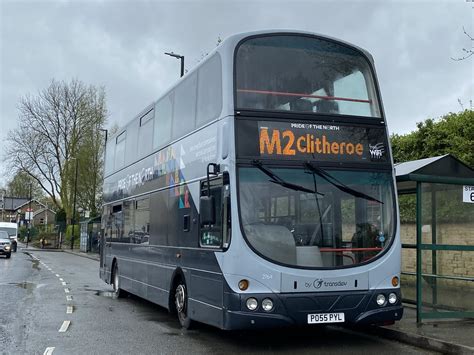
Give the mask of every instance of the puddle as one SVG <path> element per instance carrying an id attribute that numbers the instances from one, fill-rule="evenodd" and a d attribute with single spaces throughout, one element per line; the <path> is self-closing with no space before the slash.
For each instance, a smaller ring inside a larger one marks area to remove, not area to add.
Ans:
<path id="1" fill-rule="evenodd" d="M 28 252 L 23 252 L 24 254 L 29 256 L 32 263 L 32 268 L 38 270 L 38 271 L 42 269 L 39 266 L 40 260 L 33 258 L 33 256 Z"/>
<path id="2" fill-rule="evenodd" d="M 32 268 L 37 270 L 41 270 L 41 268 L 39 266 L 39 261 L 37 260 L 31 260 L 32 262 Z"/>
<path id="3" fill-rule="evenodd" d="M 17 287 L 22 288 L 30 292 L 32 292 L 36 287 L 37 286 L 33 283 L 28 282 L 24 281 L 25 282 L 17 283 L 10 283 L 8 284 L 13 285 Z"/>
<path id="4" fill-rule="evenodd" d="M 113 292 L 109 291 L 89 290 L 91 291 L 95 291 L 95 293 L 93 293 L 97 296 L 101 296 L 106 297 L 113 298 Z"/>

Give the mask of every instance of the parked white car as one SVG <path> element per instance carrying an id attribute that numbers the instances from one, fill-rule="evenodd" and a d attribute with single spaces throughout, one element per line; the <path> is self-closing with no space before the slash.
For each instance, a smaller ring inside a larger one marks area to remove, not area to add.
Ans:
<path id="1" fill-rule="evenodd" d="M 7 232 L 5 231 L 0 231 L 0 255 L 6 255 L 6 257 L 7 259 L 11 257 L 12 246 L 11 243 L 10 238 Z"/>
<path id="2" fill-rule="evenodd" d="M 9 238 L 11 242 L 11 248 L 13 252 L 16 252 L 17 250 L 18 229 L 18 227 L 17 223 L 9 222 L 0 222 L 0 231 L 4 231 L 8 233 Z"/>

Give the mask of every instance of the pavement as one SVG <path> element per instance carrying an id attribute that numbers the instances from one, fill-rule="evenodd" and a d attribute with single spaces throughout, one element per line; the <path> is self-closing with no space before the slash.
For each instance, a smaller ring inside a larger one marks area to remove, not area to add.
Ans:
<path id="1" fill-rule="evenodd" d="M 433 320 L 425 321 L 421 324 L 417 326 L 416 319 L 416 308 L 412 305 L 404 304 L 404 314 L 402 320 L 390 326 L 380 327 L 373 327 L 371 330 L 374 334 L 423 348 L 429 350 L 449 354 L 474 354 L 474 319 L 465 319 Z"/>
<path id="2" fill-rule="evenodd" d="M 416 324 L 416 307 L 405 303 L 404 308 L 404 314 L 402 320 L 390 326 L 378 327 L 371 327 L 364 330 L 375 335 L 389 339 L 394 340 L 431 351 L 447 354 L 474 354 L 474 319 L 465 319 L 435 320 L 425 321 L 421 324 Z M 91 253 L 84 253 L 79 250 L 61 249 L 41 249 L 30 247 L 27 249 L 46 251 L 71 253 L 86 258 L 99 261 L 100 257 L 99 254 Z M 353 328 L 354 331 L 361 331 L 357 328 Z"/>

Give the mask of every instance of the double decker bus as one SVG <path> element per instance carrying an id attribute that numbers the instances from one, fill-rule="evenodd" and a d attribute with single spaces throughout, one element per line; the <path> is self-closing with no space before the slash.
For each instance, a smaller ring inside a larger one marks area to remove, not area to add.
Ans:
<path id="1" fill-rule="evenodd" d="M 360 324 L 391 323 L 401 318 L 403 313 L 399 284 L 401 252 L 393 167 L 384 112 L 371 55 L 363 49 L 329 37 L 303 32 L 268 31 L 234 35 L 223 42 L 201 63 L 109 140 L 106 148 L 100 270 L 101 279 L 113 285 L 115 297 L 130 292 L 175 312 L 182 327 L 189 327 L 194 320 L 225 329 L 236 329 L 332 323 Z"/>

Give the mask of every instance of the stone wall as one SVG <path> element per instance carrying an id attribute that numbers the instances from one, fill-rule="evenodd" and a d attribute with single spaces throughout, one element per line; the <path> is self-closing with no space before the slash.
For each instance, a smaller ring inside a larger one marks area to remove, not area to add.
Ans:
<path id="1" fill-rule="evenodd" d="M 453 276 L 457 276 L 474 277 L 474 252 L 456 251 L 437 251 L 437 268 L 438 274 Z M 462 245 L 474 245 L 474 223 L 468 223 L 466 224 L 441 224 L 437 226 L 437 244 Z M 412 272 L 416 272 L 416 250 L 412 249 L 403 249 L 402 258 L 402 271 Z M 416 244 L 416 224 L 402 224 L 400 232 L 402 243 L 411 244 Z M 424 251 L 422 256 L 423 262 L 422 268 L 424 273 L 431 273 L 432 261 L 432 251 Z M 422 241 L 426 244 L 431 244 L 432 237 L 431 226 L 423 226 Z"/>
<path id="2" fill-rule="evenodd" d="M 474 278 L 474 252 L 458 251 L 436 251 L 436 258 L 437 265 L 436 274 L 446 276 L 457 276 Z M 437 279 L 436 284 L 439 291 L 438 299 L 438 303 L 449 306 L 473 310 L 474 308 L 474 301 L 463 302 L 464 299 L 470 299 L 474 293 L 474 282 L 468 281 Z M 437 225 L 437 244 L 460 245 L 474 245 L 474 223 L 454 223 L 450 224 L 446 223 Z M 402 249 L 402 272 L 416 272 L 416 249 Z M 416 224 L 402 224 L 400 232 L 402 243 L 411 244 L 416 244 Z M 408 276 L 402 276 L 402 289 L 405 287 L 404 295 L 412 299 L 414 298 L 415 278 Z M 428 274 L 432 274 L 432 251 L 422 251 L 422 272 Z M 422 283 L 423 287 L 424 301 L 431 303 L 431 292 L 434 280 L 433 278 L 424 278 Z M 422 239 L 424 244 L 431 244 L 432 239 L 431 226 L 426 224 L 423 228 Z M 470 297 L 463 297 L 470 294 Z"/>

